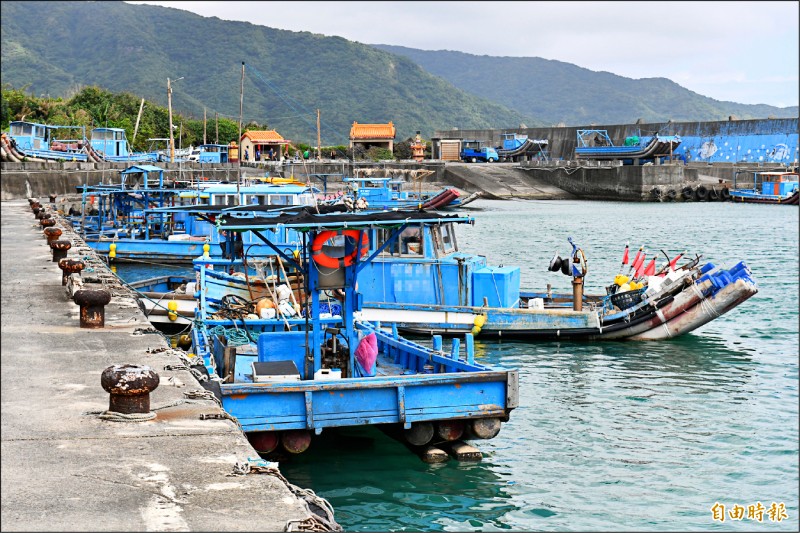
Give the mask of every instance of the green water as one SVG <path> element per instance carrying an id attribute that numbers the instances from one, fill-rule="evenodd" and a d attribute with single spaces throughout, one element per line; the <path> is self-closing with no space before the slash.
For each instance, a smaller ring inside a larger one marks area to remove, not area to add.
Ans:
<path id="1" fill-rule="evenodd" d="M 602 293 L 619 269 L 625 242 L 630 241 L 632 257 L 640 245 L 674 255 L 684 250 L 727 268 L 744 258 L 759 286 L 759 293 L 736 309 L 692 333 L 675 340 L 643 343 L 608 342 L 591 344 L 486 342 L 476 339 L 477 356 L 483 361 L 520 369 L 520 404 L 495 440 L 473 442 L 485 455 L 481 463 L 424 464 L 403 446 L 374 428 L 324 431 L 307 452 L 281 464 L 281 470 L 295 485 L 311 488 L 332 503 L 337 521 L 350 531 L 485 531 L 509 529 L 531 531 L 685 531 L 689 530 L 798 531 L 798 207 L 720 203 L 643 204 L 598 202 L 479 201 L 475 226 L 459 226 L 457 233 L 461 249 L 487 255 L 490 264 L 521 265 L 522 288 L 543 289 L 550 282 L 556 291 L 571 292 L 570 278 L 546 270 L 553 253 L 569 254 L 568 235 L 585 250 L 588 260 L 587 292 Z M 784 503 L 788 519 L 773 523 L 765 513 L 762 524 L 751 519 L 714 521 L 710 508 L 717 502 L 730 507 Z"/>
<path id="2" fill-rule="evenodd" d="M 551 282 L 555 291 L 572 291 L 568 277 L 545 270 L 555 250 L 568 255 L 567 236 L 572 236 L 588 256 L 587 292 L 601 292 L 618 271 L 626 240 L 634 251 L 643 244 L 650 249 L 663 248 L 672 256 L 685 249 L 728 268 L 744 258 L 759 284 L 759 293 L 736 309 L 692 333 L 675 340 L 643 343 L 545 343 L 475 342 L 482 361 L 520 368 L 520 404 L 495 440 L 473 442 L 485 455 L 481 463 L 424 464 L 403 446 L 371 427 L 337 433 L 326 430 L 307 452 L 280 466 L 291 482 L 311 488 L 332 503 L 337 521 L 350 531 L 633 530 L 731 530 L 798 531 L 798 208 L 716 203 L 641 204 L 597 202 L 480 201 L 474 227 L 458 227 L 461 249 L 487 255 L 490 264 L 521 265 L 523 287 L 534 289 Z M 784 503 L 788 519 L 773 522 L 765 512 L 762 524 L 752 519 L 713 521 L 711 507 L 717 502 L 730 507 Z"/>

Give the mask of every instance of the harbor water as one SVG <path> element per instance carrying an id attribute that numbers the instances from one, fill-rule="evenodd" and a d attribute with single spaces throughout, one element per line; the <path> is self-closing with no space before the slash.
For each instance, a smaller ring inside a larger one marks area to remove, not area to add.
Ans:
<path id="1" fill-rule="evenodd" d="M 520 404 L 495 440 L 472 442 L 484 453 L 482 462 L 428 465 L 374 427 L 322 432 L 307 452 L 281 464 L 281 471 L 292 483 L 312 489 L 333 504 L 338 522 L 348 531 L 632 530 L 798 531 L 798 211 L 797 207 L 722 203 L 630 203 L 558 201 L 479 201 L 476 210 L 462 211 L 475 217 L 475 226 L 460 225 L 456 231 L 461 249 L 486 255 L 491 265 L 521 266 L 522 288 L 541 290 L 550 282 L 556 292 L 571 292 L 570 277 L 546 270 L 553 253 L 570 254 L 569 235 L 585 251 L 588 262 L 586 293 L 603 293 L 620 269 L 625 242 L 630 242 L 630 259 L 643 244 L 649 258 L 663 248 L 671 257 L 684 250 L 725 268 L 745 259 L 759 285 L 759 293 L 727 314 L 678 339 L 654 342 L 532 343 L 476 340 L 476 356 L 483 362 L 520 369 Z M 724 506 L 724 523 L 711 509 Z M 742 519 L 734 519 L 737 505 L 745 509 Z M 748 517 L 748 508 L 760 509 L 765 512 Z"/>

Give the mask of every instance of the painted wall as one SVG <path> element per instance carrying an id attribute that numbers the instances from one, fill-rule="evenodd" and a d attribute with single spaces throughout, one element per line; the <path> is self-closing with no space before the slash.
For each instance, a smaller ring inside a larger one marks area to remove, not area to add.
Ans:
<path id="1" fill-rule="evenodd" d="M 665 135 L 679 134 L 682 141 L 676 152 L 677 157 L 685 156 L 689 162 L 722 163 L 764 163 L 788 165 L 796 165 L 800 159 L 799 119 L 783 119 L 731 120 L 731 121 L 635 124 L 623 125 L 593 125 L 576 127 L 475 130 L 447 130 L 435 132 L 434 137 L 457 138 L 473 138 L 486 141 L 492 146 L 502 145 L 502 133 L 521 133 L 533 138 L 549 140 L 550 158 L 569 160 L 575 159 L 574 150 L 579 129 L 606 129 L 615 145 L 622 145 L 626 137 L 633 135 L 648 137 L 658 133 Z"/>

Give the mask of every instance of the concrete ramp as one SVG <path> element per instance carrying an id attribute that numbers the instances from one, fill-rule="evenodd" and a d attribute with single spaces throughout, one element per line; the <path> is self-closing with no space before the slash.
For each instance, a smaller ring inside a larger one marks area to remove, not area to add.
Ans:
<path id="1" fill-rule="evenodd" d="M 514 163 L 477 163 L 473 164 L 461 163 L 448 163 L 444 172 L 444 181 L 468 192 L 482 191 L 486 198 L 506 199 L 510 198 L 533 199 L 570 199 L 576 196 L 533 176 Z"/>

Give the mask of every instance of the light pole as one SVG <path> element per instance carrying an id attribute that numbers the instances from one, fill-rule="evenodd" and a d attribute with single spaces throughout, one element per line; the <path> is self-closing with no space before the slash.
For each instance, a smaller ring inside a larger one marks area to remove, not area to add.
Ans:
<path id="1" fill-rule="evenodd" d="M 169 119 L 169 131 L 170 147 L 169 145 L 170 153 L 170 163 L 174 162 L 175 153 L 174 140 L 173 128 L 172 115 L 172 108 L 171 97 L 172 93 L 170 77 L 167 80 L 168 101 Z M 184 79 L 184 77 L 181 77 L 173 81 L 178 81 Z"/>

